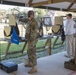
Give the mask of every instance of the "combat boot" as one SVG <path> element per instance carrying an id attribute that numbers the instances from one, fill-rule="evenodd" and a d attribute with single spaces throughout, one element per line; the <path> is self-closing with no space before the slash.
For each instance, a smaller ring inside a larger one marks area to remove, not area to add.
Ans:
<path id="1" fill-rule="evenodd" d="M 32 69 L 27 73 L 31 74 L 37 72 L 37 66 L 36 66 L 32 67 Z"/>
<path id="2" fill-rule="evenodd" d="M 33 67 L 33 66 L 29 61 L 29 63 L 24 66 L 26 67 Z"/>

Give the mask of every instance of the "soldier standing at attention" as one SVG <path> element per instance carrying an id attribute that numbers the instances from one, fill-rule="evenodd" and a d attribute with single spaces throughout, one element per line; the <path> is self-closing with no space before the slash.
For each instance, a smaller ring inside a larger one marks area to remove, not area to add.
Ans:
<path id="1" fill-rule="evenodd" d="M 27 40 L 28 47 L 27 51 L 28 57 L 28 64 L 25 65 L 25 67 L 32 67 L 32 69 L 28 72 L 29 74 L 37 72 L 37 64 L 36 51 L 36 44 L 38 40 L 37 38 L 37 34 L 38 26 L 36 20 L 34 18 L 34 11 L 29 11 L 28 14 L 28 19 L 20 19 L 20 21 L 27 23 L 27 25 L 25 37 Z"/>

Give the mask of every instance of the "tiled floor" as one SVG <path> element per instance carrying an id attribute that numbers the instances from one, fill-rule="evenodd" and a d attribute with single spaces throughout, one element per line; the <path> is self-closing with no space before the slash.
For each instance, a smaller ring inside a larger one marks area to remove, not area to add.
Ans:
<path id="1" fill-rule="evenodd" d="M 60 53 L 49 56 L 42 58 L 38 59 L 38 63 L 37 68 L 38 66 L 38 72 L 31 75 L 76 75 L 76 72 L 74 72 L 70 70 L 64 68 L 64 62 L 69 60 L 69 58 L 64 57 L 65 52 L 61 53 Z M 1 70 L 0 71 L 0 75 L 29 75 L 28 72 L 30 69 L 31 68 L 26 68 L 25 69 L 24 64 L 19 64 L 19 66 L 18 71 L 14 73 L 8 74 Z"/>

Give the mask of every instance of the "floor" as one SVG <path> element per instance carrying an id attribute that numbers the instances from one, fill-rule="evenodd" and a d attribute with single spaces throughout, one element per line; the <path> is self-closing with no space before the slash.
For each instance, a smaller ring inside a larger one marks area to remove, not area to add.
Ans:
<path id="1" fill-rule="evenodd" d="M 42 58 L 38 59 L 38 63 L 37 68 L 38 66 L 38 72 L 31 75 L 76 75 L 76 72 L 69 70 L 64 68 L 64 62 L 69 60 L 69 58 L 67 58 L 64 56 L 65 52 L 61 52 L 63 53 L 60 53 L 49 56 Z M 5 72 L 1 70 L 0 71 L 0 75 L 29 75 L 28 72 L 30 69 L 31 68 L 25 68 L 23 63 L 21 64 L 19 64 L 18 71 L 10 74 L 8 74 Z"/>

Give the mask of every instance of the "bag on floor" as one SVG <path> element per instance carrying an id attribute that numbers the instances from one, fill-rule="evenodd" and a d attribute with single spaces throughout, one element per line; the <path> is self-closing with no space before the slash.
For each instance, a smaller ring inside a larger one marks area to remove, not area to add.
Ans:
<path id="1" fill-rule="evenodd" d="M 4 71 L 8 73 L 11 73 L 18 70 L 18 65 L 13 62 L 1 62 L 0 64 L 0 68 Z"/>

